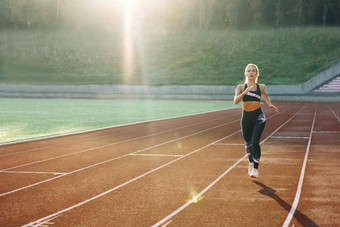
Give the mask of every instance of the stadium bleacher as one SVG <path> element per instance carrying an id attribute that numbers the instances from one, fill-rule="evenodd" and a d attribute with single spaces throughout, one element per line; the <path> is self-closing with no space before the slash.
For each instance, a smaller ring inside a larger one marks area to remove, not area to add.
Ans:
<path id="1" fill-rule="evenodd" d="M 331 82 L 326 83 L 320 87 L 314 90 L 313 92 L 329 92 L 333 93 L 336 92 L 340 92 L 340 76 L 335 77 L 333 80 L 329 81 Z"/>

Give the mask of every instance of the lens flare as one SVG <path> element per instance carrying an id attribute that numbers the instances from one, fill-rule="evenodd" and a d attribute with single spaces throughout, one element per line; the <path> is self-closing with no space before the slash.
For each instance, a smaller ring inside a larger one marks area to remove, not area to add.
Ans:
<path id="1" fill-rule="evenodd" d="M 204 198 L 202 196 L 198 196 L 198 194 L 196 190 L 192 187 L 191 186 L 189 196 L 187 200 L 187 202 L 193 203 L 197 203 Z"/>
<path id="2" fill-rule="evenodd" d="M 133 65 L 134 67 L 133 60 L 134 56 L 133 55 L 134 51 L 133 47 L 133 43 L 132 22 L 132 13 L 131 15 L 132 0 L 125 0 L 125 9 L 124 30 L 124 83 L 128 83 L 132 81 L 133 77 L 134 70 Z"/>

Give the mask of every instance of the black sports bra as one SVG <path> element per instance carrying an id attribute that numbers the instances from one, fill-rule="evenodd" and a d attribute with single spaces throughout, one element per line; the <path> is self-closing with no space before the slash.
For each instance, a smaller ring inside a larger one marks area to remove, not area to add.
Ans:
<path id="1" fill-rule="evenodd" d="M 261 91 L 259 85 L 260 84 L 256 84 L 257 86 L 257 90 L 255 91 L 251 91 L 246 94 L 242 99 L 243 102 L 250 101 L 260 101 L 261 99 Z M 245 84 L 244 89 L 245 91 L 247 88 L 247 84 Z"/>

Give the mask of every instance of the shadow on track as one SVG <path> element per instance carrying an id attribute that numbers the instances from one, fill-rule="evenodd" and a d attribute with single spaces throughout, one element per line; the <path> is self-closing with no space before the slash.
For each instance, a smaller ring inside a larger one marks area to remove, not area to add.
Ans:
<path id="1" fill-rule="evenodd" d="M 279 197 L 279 196 L 275 194 L 276 192 L 277 191 L 273 189 L 260 182 L 254 180 L 253 182 L 259 186 L 263 188 L 259 190 L 259 194 L 260 193 L 273 199 L 286 210 L 289 212 L 290 212 L 292 206 L 290 205 Z M 315 223 L 309 218 L 307 216 L 296 209 L 294 214 L 294 218 L 303 226 L 314 227 L 319 226 Z"/>

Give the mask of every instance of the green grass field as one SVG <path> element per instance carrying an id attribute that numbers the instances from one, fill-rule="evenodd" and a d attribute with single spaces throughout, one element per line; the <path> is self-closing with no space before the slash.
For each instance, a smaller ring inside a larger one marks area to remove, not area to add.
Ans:
<path id="1" fill-rule="evenodd" d="M 49 136 L 58 135 L 112 126 L 144 121 L 180 116 L 237 107 L 241 105 L 235 105 L 231 102 L 201 101 L 183 101 L 161 100 L 98 100 L 76 99 L 31 99 L 9 98 L 0 98 L 1 107 L 0 112 L 1 119 L 0 132 L 0 143 L 5 143 Z"/>
<path id="2" fill-rule="evenodd" d="M 244 66 L 250 62 L 260 65 L 260 82 L 268 85 L 275 84 L 300 84 L 311 78 L 317 70 L 324 66 L 333 64 L 340 58 L 340 28 L 329 28 L 311 27 L 309 28 L 287 28 L 279 29 L 198 31 L 193 30 L 178 34 L 156 32 L 152 33 L 134 34 L 133 70 L 135 74 L 127 84 L 150 85 L 235 85 L 244 81 Z M 124 62 L 124 40 L 121 34 L 100 31 L 94 32 L 84 31 L 0 30 L 0 83 L 53 84 L 122 84 L 124 80 L 123 66 Z M 235 107 L 233 103 L 223 102 L 195 101 L 126 100 L 17 99 L 0 98 L 1 108 L 0 143 L 3 143 L 62 134 L 155 119 L 159 119 Z"/>
<path id="3" fill-rule="evenodd" d="M 261 82 L 267 84 L 301 84 L 312 77 L 311 73 L 323 66 L 340 58 L 340 28 L 334 28 L 306 27 L 308 28 L 295 28 L 244 30 L 226 30 L 204 31 L 193 30 L 178 34 L 156 32 L 134 33 L 133 58 L 132 63 L 134 74 L 128 84 L 151 85 L 236 85 L 244 80 L 244 67 L 249 63 L 259 64 Z M 0 83 L 55 84 L 122 84 L 124 80 L 123 66 L 124 62 L 124 39 L 122 34 L 99 31 L 67 31 L 1 30 L 0 35 Z"/>

